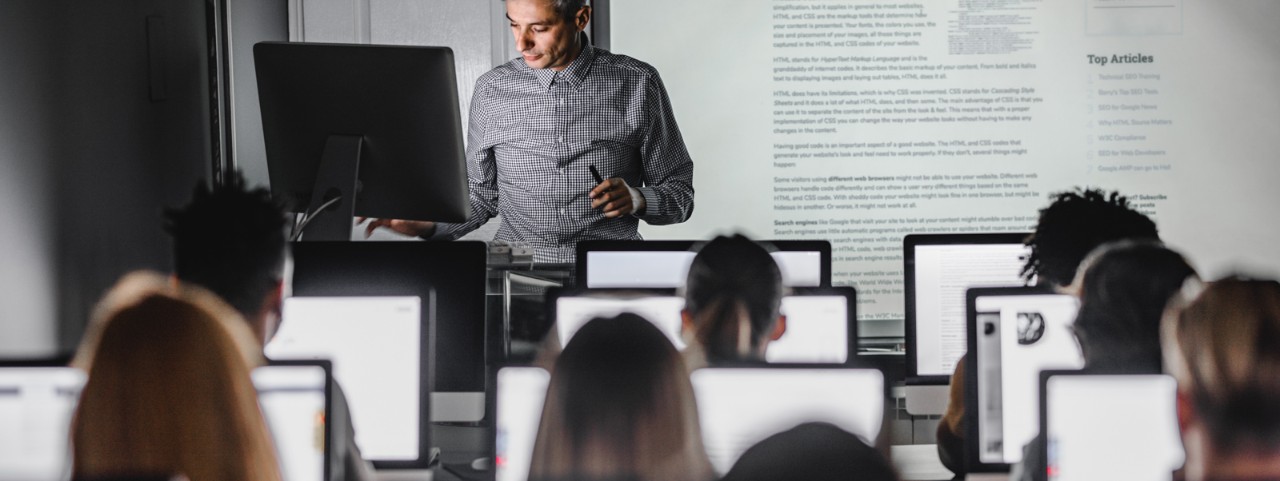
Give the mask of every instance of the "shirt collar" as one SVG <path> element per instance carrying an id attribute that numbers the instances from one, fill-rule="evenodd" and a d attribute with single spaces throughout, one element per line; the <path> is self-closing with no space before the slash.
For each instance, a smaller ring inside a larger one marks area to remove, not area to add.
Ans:
<path id="1" fill-rule="evenodd" d="M 564 69 L 558 72 L 551 69 L 531 69 L 544 90 L 550 89 L 551 84 L 555 81 L 566 82 L 573 89 L 579 89 L 584 82 L 590 70 L 591 65 L 596 55 L 596 51 L 585 33 L 579 33 L 582 50 L 576 58 Z"/>

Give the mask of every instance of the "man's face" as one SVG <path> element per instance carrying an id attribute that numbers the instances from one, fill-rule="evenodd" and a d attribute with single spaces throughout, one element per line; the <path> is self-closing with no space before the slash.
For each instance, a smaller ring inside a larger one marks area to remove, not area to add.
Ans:
<path id="1" fill-rule="evenodd" d="M 576 57 L 579 47 L 576 36 L 585 28 L 590 11 L 589 7 L 581 9 L 572 20 L 567 20 L 558 15 L 552 5 L 551 0 L 506 0 L 506 10 L 517 49 L 531 68 L 561 70 L 568 66 Z"/>

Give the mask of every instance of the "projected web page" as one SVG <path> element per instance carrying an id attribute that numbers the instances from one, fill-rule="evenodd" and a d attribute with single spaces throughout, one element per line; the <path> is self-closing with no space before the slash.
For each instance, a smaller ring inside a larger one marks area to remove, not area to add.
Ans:
<path id="1" fill-rule="evenodd" d="M 765 353 L 767 362 L 784 363 L 842 363 L 848 361 L 848 300 L 842 296 L 784 296 L 779 310 L 787 317 L 787 329 L 782 337 L 768 345 Z M 609 318 L 624 312 L 637 313 L 655 325 L 680 351 L 686 347 L 683 337 L 681 311 L 684 305 L 684 298 L 668 296 L 625 298 L 584 297 L 559 297 L 556 307 L 556 330 L 563 347 L 584 324 L 597 317 Z"/>
<path id="2" fill-rule="evenodd" d="M 71 420 L 86 378 L 83 372 L 76 369 L 63 367 L 0 367 L 0 480 L 64 480 L 70 473 L 69 433 Z"/>
<path id="3" fill-rule="evenodd" d="M 497 415 L 495 457 L 496 481 L 525 481 L 528 477 L 533 450 L 550 376 L 544 369 L 533 367 L 504 368 L 499 371 L 497 385 Z"/>
<path id="4" fill-rule="evenodd" d="M 872 445 L 880 432 L 884 407 L 884 381 L 881 372 L 874 370 L 838 369 L 771 369 L 705 368 L 692 372 L 692 378 L 705 447 L 715 470 L 722 475 L 728 471 L 745 450 L 773 434 L 784 431 L 806 422 L 827 422 L 856 435 Z"/>
<path id="5" fill-rule="evenodd" d="M 901 238 L 909 233 L 1030 231 L 1050 193 L 1087 185 L 1119 190 L 1159 224 L 1161 237 L 1211 271 L 1244 264 L 1280 273 L 1279 223 L 1262 221 L 1280 201 L 1279 163 L 1280 95 L 1273 80 L 1280 77 L 1280 2 L 1265 0 L 912 1 L 872 0 L 609 0 L 609 50 L 649 63 L 659 72 L 696 169 L 697 209 L 685 224 L 639 227 L 645 239 L 700 239 L 718 232 L 739 231 L 756 238 L 828 239 L 833 245 L 833 284 L 859 286 L 862 320 L 904 319 Z M 653 41 L 659 25 L 663 41 Z"/>
<path id="6" fill-rule="evenodd" d="M 1074 322 L 1078 304 L 1073 296 L 1048 294 L 1041 295 L 982 296 L 975 299 L 975 310 L 980 313 L 998 313 L 999 319 L 997 324 L 999 355 L 998 365 L 978 365 L 979 386 L 988 386 L 988 390 L 979 392 L 979 410 L 987 412 L 986 423 L 979 425 L 981 443 L 979 453 L 980 460 L 989 463 L 1016 463 L 1022 459 L 1023 446 L 1032 440 L 1039 430 L 1039 373 L 1044 369 L 1076 369 L 1083 366 L 1083 359 L 1070 327 Z M 982 353 L 977 353 L 981 359 L 991 359 Z M 992 390 L 997 385 L 998 393 Z"/>
<path id="7" fill-rule="evenodd" d="M 260 405 L 271 432 L 284 481 L 324 481 L 326 404 L 324 368 L 314 366 L 264 366 L 255 369 L 252 374 Z"/>
<path id="8" fill-rule="evenodd" d="M 921 245 L 915 247 L 915 299 L 916 357 L 918 374 L 950 376 L 954 371 L 955 364 L 967 349 L 965 300 L 967 289 L 974 287 L 1012 287 L 1024 285 L 1020 273 L 1027 248 L 1021 244 L 958 245 Z"/>
<path id="9" fill-rule="evenodd" d="M 419 436 L 421 361 L 420 300 L 416 297 L 292 297 L 285 300 L 282 325 L 264 352 L 272 359 L 328 359 L 332 361 L 334 377 L 346 395 L 358 445 L 366 458 L 372 460 L 411 460 L 419 458 Z"/>
<path id="10" fill-rule="evenodd" d="M 586 285 L 590 288 L 675 288 L 685 285 L 689 267 L 696 253 L 687 251 L 592 251 L 587 254 L 587 274 Z M 814 287 L 822 285 L 821 266 L 821 256 L 819 252 L 781 251 L 771 253 L 781 272 L 784 285 L 794 287 Z"/>
<path id="11" fill-rule="evenodd" d="M 1133 375 L 1111 376 L 1089 375 L 1052 376 L 1046 385 L 1048 466 L 1049 479 L 1057 481 L 1120 479 L 1139 481 L 1163 481 L 1171 479 L 1172 472 L 1182 466 L 1185 458 L 1177 422 L 1176 403 L 1176 383 L 1172 377 L 1161 375 Z"/>

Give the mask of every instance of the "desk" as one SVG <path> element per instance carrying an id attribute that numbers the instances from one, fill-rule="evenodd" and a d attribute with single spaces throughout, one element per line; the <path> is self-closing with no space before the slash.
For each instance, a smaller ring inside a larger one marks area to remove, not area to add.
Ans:
<path id="1" fill-rule="evenodd" d="M 929 444 L 925 445 L 899 445 L 891 446 L 891 459 L 893 464 L 898 471 L 902 480 L 907 481 L 943 481 L 953 479 L 954 474 L 942 465 L 938 457 L 936 444 Z"/>

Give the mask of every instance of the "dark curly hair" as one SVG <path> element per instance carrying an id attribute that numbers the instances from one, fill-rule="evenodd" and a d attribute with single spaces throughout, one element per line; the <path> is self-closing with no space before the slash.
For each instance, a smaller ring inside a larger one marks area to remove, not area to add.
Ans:
<path id="1" fill-rule="evenodd" d="M 191 202 L 183 208 L 166 210 L 164 228 L 172 236 L 174 272 L 178 279 L 201 286 L 217 294 L 248 319 L 252 319 L 262 307 L 263 298 L 282 280 L 287 252 L 286 230 L 287 220 L 281 207 L 265 188 L 248 189 L 242 175 L 236 173 L 229 176 L 224 184 L 210 187 L 203 181 L 197 183 Z"/>
<path id="2" fill-rule="evenodd" d="M 1037 277 L 1039 283 L 1063 286 L 1070 285 L 1082 260 L 1095 248 L 1108 242 L 1127 239 L 1160 240 L 1154 221 L 1130 206 L 1127 198 L 1114 191 L 1110 192 L 1089 188 L 1052 194 L 1053 200 L 1049 206 L 1041 210 L 1036 228 L 1025 244 L 1031 249 L 1020 275 L 1028 282 Z"/>

